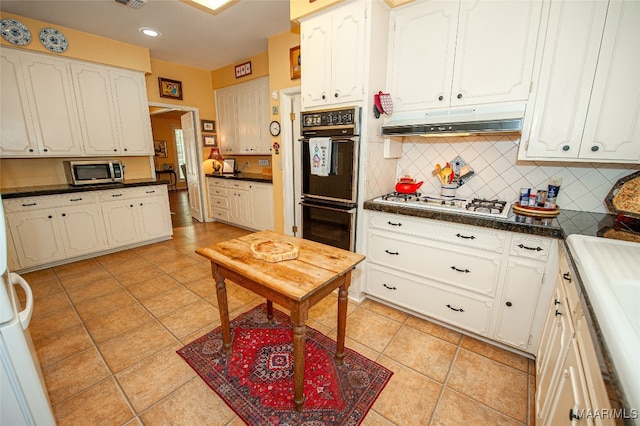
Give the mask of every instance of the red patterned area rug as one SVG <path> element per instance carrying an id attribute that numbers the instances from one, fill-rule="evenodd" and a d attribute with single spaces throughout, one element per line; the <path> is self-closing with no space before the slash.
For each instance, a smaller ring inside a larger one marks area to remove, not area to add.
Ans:
<path id="1" fill-rule="evenodd" d="M 290 317 L 274 308 L 274 322 L 269 325 L 266 315 L 266 304 L 262 304 L 231 321 L 233 345 L 232 356 L 224 355 L 221 327 L 215 329 L 177 351 L 212 389 L 249 425 L 359 425 L 393 373 L 384 367 L 345 347 L 343 365 L 337 365 L 334 358 L 336 342 L 307 325 L 304 393 L 306 397 L 302 413 L 295 412 L 293 401 L 293 355 L 292 332 Z"/>

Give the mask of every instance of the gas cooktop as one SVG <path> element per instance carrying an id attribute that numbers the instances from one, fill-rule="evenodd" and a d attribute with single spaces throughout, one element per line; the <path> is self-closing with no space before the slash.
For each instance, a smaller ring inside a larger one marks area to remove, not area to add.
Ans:
<path id="1" fill-rule="evenodd" d="M 471 198 L 472 199 L 442 197 L 438 195 L 425 195 L 420 193 L 406 194 L 394 192 L 382 196 L 372 200 L 375 203 L 401 206 L 424 209 L 428 209 L 474 215 L 501 218 L 507 218 L 511 207 L 511 203 L 506 201 Z"/>

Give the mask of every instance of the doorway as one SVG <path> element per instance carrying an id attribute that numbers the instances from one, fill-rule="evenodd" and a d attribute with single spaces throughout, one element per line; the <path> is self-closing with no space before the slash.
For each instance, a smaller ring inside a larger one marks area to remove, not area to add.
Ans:
<path id="1" fill-rule="evenodd" d="M 167 115 L 176 119 L 174 121 L 181 130 L 182 143 L 183 151 L 177 156 L 178 147 L 176 147 L 176 157 L 170 165 L 175 171 L 177 176 L 183 177 L 186 184 L 186 195 L 190 216 L 197 221 L 204 222 L 206 218 L 206 214 L 201 206 L 207 205 L 203 202 L 203 194 L 201 190 L 204 186 L 204 172 L 202 164 L 202 151 L 198 142 L 200 138 L 199 121 L 199 112 L 198 108 L 151 102 L 149 102 L 151 117 Z M 176 125 L 172 125 L 169 137 L 165 136 L 173 147 L 175 142 L 175 131 Z M 184 219 L 178 220 L 172 220 L 172 222 L 187 223 L 192 219 Z M 183 208 L 175 208 L 179 211 L 171 211 L 176 214 L 185 214 Z M 185 168 L 179 167 L 183 164 Z"/>

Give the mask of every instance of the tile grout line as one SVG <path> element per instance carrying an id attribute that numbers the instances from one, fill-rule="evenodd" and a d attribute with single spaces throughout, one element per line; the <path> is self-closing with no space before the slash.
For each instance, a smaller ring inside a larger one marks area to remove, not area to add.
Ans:
<path id="1" fill-rule="evenodd" d="M 442 385 L 434 406 L 433 411 L 428 422 L 428 426 L 432 424 L 435 418 L 437 411 L 439 405 L 445 391 L 449 379 L 452 373 L 452 371 L 461 347 L 464 335 L 461 334 L 457 345 L 456 350 L 452 358 L 452 360 L 444 380 L 443 381 Z"/>

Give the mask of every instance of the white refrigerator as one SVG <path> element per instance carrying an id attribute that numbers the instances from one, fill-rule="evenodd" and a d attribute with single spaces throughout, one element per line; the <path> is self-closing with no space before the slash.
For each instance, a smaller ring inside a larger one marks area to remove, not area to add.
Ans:
<path id="1" fill-rule="evenodd" d="M 33 309 L 33 295 L 27 282 L 20 276 L 9 271 L 7 265 L 7 245 L 4 209 L 0 198 L 0 341 L 0 425 L 14 426 L 25 425 L 55 425 L 55 421 L 37 356 L 28 329 Z M 15 290 L 16 285 L 22 286 L 26 295 L 26 305 L 23 310 Z"/>

